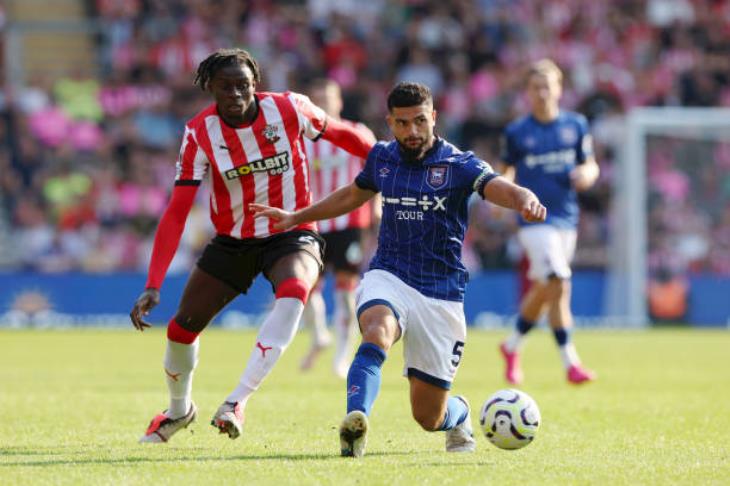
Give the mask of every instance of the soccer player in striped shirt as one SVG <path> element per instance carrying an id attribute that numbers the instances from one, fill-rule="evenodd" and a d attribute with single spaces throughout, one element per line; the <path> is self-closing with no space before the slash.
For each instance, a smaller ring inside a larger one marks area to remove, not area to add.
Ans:
<path id="1" fill-rule="evenodd" d="M 377 201 L 372 204 L 366 204 L 345 215 L 318 223 L 319 231 L 325 242 L 324 262 L 326 270 L 333 271 L 335 280 L 333 326 L 335 337 L 335 347 L 332 365 L 334 373 L 342 378 L 346 376 L 351 357 L 350 350 L 356 325 L 354 291 L 358 283 L 364 254 L 363 239 L 371 225 L 373 208 Z M 337 189 L 350 183 L 363 168 L 365 160 L 325 140 L 314 142 L 305 138 L 305 145 L 311 167 L 311 185 L 313 201 L 319 201 Z M 310 294 L 302 319 L 312 330 L 312 343 L 309 351 L 300 364 L 303 371 L 311 368 L 323 349 L 330 343 L 330 336 L 326 326 L 326 307 L 320 289 L 321 285 L 317 285 Z M 339 120 L 343 105 L 340 87 L 335 81 L 327 79 L 317 79 L 310 85 L 309 94 L 313 102 L 330 116 Z M 366 134 L 374 145 L 375 138 L 371 131 L 362 124 L 341 120 Z"/>
<path id="2" fill-rule="evenodd" d="M 359 157 L 365 157 L 373 143 L 351 127 L 329 117 L 306 97 L 300 94 L 256 92 L 261 75 L 257 63 L 247 51 L 240 49 L 222 49 L 211 54 L 198 66 L 195 83 L 216 101 L 187 122 L 177 165 L 177 174 L 171 198 L 156 232 L 146 288 L 135 303 L 130 315 L 134 326 L 141 331 L 150 326 L 142 319 L 160 300 L 160 287 L 176 250 L 199 185 L 207 177 L 211 186 L 210 215 L 217 234 L 206 248 L 189 277 L 177 311 L 167 326 L 167 345 L 164 366 L 170 397 L 169 408 L 153 418 L 140 442 L 164 442 L 195 419 L 197 409 L 191 398 L 193 371 L 198 361 L 199 335 L 217 313 L 239 294 L 245 293 L 260 272 L 269 280 L 276 297 L 274 306 L 261 326 L 254 349 L 238 384 L 213 416 L 212 425 L 234 440 L 242 431 L 246 402 L 270 371 L 293 338 L 310 290 L 322 269 L 322 242 L 312 223 L 304 223 L 284 232 L 275 228 L 273 222 L 254 219 L 250 204 L 257 202 L 292 211 L 310 205 L 309 170 L 302 139 L 325 139 Z"/>
<path id="3" fill-rule="evenodd" d="M 341 455 L 359 457 L 364 454 L 368 429 L 368 417 L 380 387 L 381 367 L 391 346 L 403 337 L 405 373 L 410 383 L 410 399 L 413 417 L 426 431 L 446 431 L 446 450 L 452 452 L 474 451 L 469 404 L 464 397 L 448 395 L 462 357 L 466 340 L 466 326 L 462 302 L 468 274 L 460 258 L 467 221 L 467 203 L 473 192 L 498 205 L 517 210 L 528 221 L 544 221 L 545 209 L 533 193 L 498 176 L 487 163 L 434 135 L 436 116 L 430 91 L 426 86 L 416 83 L 400 83 L 389 93 L 387 122 L 396 140 L 377 143 L 370 152 L 365 166 L 353 182 L 308 208 L 292 212 L 256 204 L 252 208 L 267 221 L 276 220 L 275 228 L 293 228 L 305 222 L 333 218 L 351 211 L 381 193 L 383 208 L 377 251 L 357 290 L 357 314 L 362 334 L 362 342 L 350 367 L 347 380 L 347 414 L 340 427 Z"/>

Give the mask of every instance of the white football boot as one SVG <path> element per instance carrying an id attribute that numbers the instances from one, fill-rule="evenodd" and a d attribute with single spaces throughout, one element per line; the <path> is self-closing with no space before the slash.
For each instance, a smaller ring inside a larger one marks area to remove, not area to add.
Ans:
<path id="1" fill-rule="evenodd" d="M 230 439 L 235 439 L 239 437 L 243 431 L 244 415 L 240 402 L 235 403 L 231 402 L 224 402 L 218 409 L 211 421 L 211 425 L 219 430 L 219 434 L 228 434 Z"/>
<path id="2" fill-rule="evenodd" d="M 446 449 L 447 452 L 473 452 L 476 447 L 476 442 L 473 436 L 473 432 L 471 422 L 470 405 L 464 396 L 456 396 L 454 397 L 462 401 L 467 406 L 467 415 L 464 421 L 452 429 L 446 431 L 445 435 Z"/>
<path id="3" fill-rule="evenodd" d="M 347 414 L 340 426 L 339 432 L 341 449 L 341 456 L 359 458 L 364 455 L 367 440 L 368 424 L 368 418 L 362 411 L 356 410 Z"/>
<path id="4" fill-rule="evenodd" d="M 154 417 L 150 423 L 144 435 L 139 439 L 139 443 L 161 443 L 166 442 L 177 432 L 182 429 L 186 428 L 195 421 L 197 414 L 197 408 L 195 404 L 191 403 L 190 409 L 187 414 L 181 417 L 174 419 L 167 417 L 164 412 Z"/>

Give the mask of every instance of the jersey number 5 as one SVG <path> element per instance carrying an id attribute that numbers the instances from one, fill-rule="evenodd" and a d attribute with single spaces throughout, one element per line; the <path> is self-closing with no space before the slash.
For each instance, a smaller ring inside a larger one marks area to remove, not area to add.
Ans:
<path id="1" fill-rule="evenodd" d="M 460 363 L 462 357 L 463 349 L 465 343 L 460 341 L 456 341 L 453 349 L 452 353 L 455 357 L 450 361 L 454 367 L 458 367 Z"/>

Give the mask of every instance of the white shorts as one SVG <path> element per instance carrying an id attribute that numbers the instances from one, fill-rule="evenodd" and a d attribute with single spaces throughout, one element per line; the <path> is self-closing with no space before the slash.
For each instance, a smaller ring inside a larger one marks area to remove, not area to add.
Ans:
<path id="1" fill-rule="evenodd" d="M 372 270 L 365 273 L 361 282 L 356 291 L 357 309 L 358 318 L 363 311 L 375 305 L 385 305 L 391 308 L 399 323 L 404 349 L 404 376 L 412 376 L 445 389 L 450 389 L 461 359 L 466 337 L 466 323 L 462 302 L 447 301 L 427 297 L 408 285 L 392 274 L 383 270 Z"/>
<path id="2" fill-rule="evenodd" d="M 569 279 L 572 274 L 570 267 L 575 251 L 577 232 L 573 229 L 562 229 L 546 224 L 540 224 L 519 228 L 518 239 L 525 250 L 530 263 L 528 274 L 530 280 L 544 281 L 553 276 L 563 279 Z"/>

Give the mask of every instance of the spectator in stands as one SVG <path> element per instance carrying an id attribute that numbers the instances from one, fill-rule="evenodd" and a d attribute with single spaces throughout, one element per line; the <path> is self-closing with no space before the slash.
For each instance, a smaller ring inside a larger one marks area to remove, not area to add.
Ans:
<path id="1" fill-rule="evenodd" d="M 566 72 L 564 107 L 586 113 L 592 121 L 603 173 L 610 174 L 614 151 L 602 146 L 621 143 L 621 115 L 638 105 L 667 105 L 730 106 L 730 37 L 727 30 L 730 8 L 728 0 L 705 2 L 686 0 L 648 0 L 644 2 L 587 2 L 580 0 L 442 2 L 431 0 L 401 2 L 308 0 L 306 9 L 291 2 L 94 0 L 94 16 L 103 26 L 98 44 L 102 67 L 99 78 L 88 80 L 69 73 L 54 87 L 47 76 L 31 74 L 28 85 L 0 99 L 10 123 L 6 145 L 12 173 L 0 174 L 6 218 L 12 216 L 25 191 L 39 191 L 57 163 L 60 146 L 73 170 L 91 179 L 91 187 L 103 186 L 115 194 L 109 198 L 93 197 L 97 215 L 108 212 L 109 202 L 125 184 L 137 184 L 130 161 L 137 150 L 155 148 L 154 160 L 148 160 L 151 184 L 166 187 L 165 167 L 177 156 L 178 127 L 206 101 L 191 88 L 193 66 L 210 50 L 223 45 L 244 45 L 271 65 L 266 66 L 268 90 L 301 89 L 305 80 L 327 75 L 343 84 L 344 116 L 363 121 L 381 136 L 386 133 L 382 108 L 388 88 L 400 77 L 418 78 L 442 96 L 436 103 L 443 108 L 439 132 L 488 157 L 505 122 L 526 108 L 518 93 L 517 67 L 541 57 L 555 57 Z M 578 265 L 599 266 L 605 261 L 610 177 L 602 177 L 595 191 L 579 231 Z M 720 243 L 728 222 L 714 213 L 706 227 L 709 250 L 691 268 L 722 269 L 730 258 L 728 244 Z M 502 261 L 508 247 L 507 232 L 471 235 L 484 264 Z M 103 218 L 104 231 L 136 238 L 139 249 L 150 236 L 143 227 L 129 233 L 126 217 Z M 120 166 L 114 174 L 91 170 L 89 159 L 104 151 L 109 155 L 104 162 Z M 659 202 L 676 187 L 666 180 L 653 189 Z M 728 189 L 713 193 L 716 206 L 727 206 Z M 61 230 L 50 211 L 46 223 L 58 234 Z M 660 251 L 676 256 L 678 250 L 670 245 Z M 40 206 L 53 208 L 53 199 L 41 199 Z M 674 229 L 650 222 L 666 235 Z M 703 209 L 687 208 L 691 220 Z M 114 251 L 100 239 L 94 241 L 107 251 Z M 5 25 L 0 11 L 0 40 Z M 125 262 L 111 256 L 108 262 Z"/>

